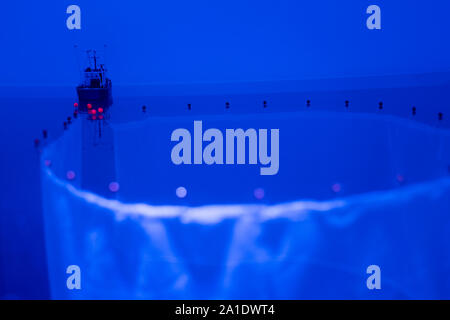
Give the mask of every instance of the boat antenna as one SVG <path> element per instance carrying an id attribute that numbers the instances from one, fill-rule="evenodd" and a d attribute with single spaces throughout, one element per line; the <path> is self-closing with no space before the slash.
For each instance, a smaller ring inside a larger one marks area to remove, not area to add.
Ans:
<path id="1" fill-rule="evenodd" d="M 94 61 L 94 70 L 97 70 L 97 63 L 96 50 L 93 51 L 94 55 L 93 54 Z"/>
<path id="2" fill-rule="evenodd" d="M 87 49 L 89 50 L 86 50 L 86 55 L 89 68 L 92 68 L 92 59 L 91 54 L 92 50 L 91 49 Z"/>

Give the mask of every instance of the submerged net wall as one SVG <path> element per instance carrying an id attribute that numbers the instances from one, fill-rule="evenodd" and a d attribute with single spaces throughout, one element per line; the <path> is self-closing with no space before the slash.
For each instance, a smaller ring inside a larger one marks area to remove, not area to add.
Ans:
<path id="1" fill-rule="evenodd" d="M 81 125 L 77 123 L 59 140 L 45 149 L 42 159 L 42 177 L 48 261 L 52 298 L 243 299 L 334 298 L 450 298 L 450 281 L 447 276 L 450 269 L 450 218 L 450 179 L 447 175 L 450 145 L 449 132 L 390 117 L 363 115 L 340 115 L 329 113 L 318 115 L 304 114 L 272 115 L 268 118 L 244 116 L 234 117 L 203 117 L 205 126 L 223 129 L 229 127 L 280 128 L 280 171 L 278 176 L 264 177 L 258 175 L 259 167 L 230 167 L 174 166 L 170 160 L 170 134 L 175 128 L 192 126 L 193 118 L 157 119 L 114 127 L 116 175 L 121 187 L 115 198 L 102 196 L 80 187 L 83 177 L 78 175 L 73 181 L 65 181 L 67 169 L 82 172 L 79 154 Z M 81 267 L 81 290 L 67 290 L 65 268 L 74 264 Z M 367 290 L 368 265 L 378 265 L 381 269 L 381 290 Z M 182 200 L 175 196 L 175 188 L 181 184 L 188 190 L 188 196 Z M 255 186 L 265 189 L 265 199 L 255 200 L 252 193 Z M 337 182 L 343 187 L 337 195 L 330 192 L 330 185 Z M 294 147 L 286 153 L 288 144 Z"/>

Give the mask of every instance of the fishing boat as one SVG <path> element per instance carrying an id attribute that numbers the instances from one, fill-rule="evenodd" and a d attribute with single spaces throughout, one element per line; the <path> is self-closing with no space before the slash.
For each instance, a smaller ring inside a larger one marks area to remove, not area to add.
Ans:
<path id="1" fill-rule="evenodd" d="M 99 113 L 106 113 L 113 102 L 112 95 L 112 83 L 107 75 L 107 71 L 104 64 L 99 63 L 96 51 L 94 50 L 88 50 L 87 52 L 88 66 L 83 70 L 81 84 L 76 87 L 79 102 L 78 103 L 78 112 L 81 113 L 94 114 Z"/>

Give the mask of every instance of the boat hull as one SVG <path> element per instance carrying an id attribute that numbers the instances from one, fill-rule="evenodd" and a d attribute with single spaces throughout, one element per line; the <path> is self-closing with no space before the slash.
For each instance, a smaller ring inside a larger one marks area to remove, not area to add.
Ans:
<path id="1" fill-rule="evenodd" d="M 107 111 L 110 106 L 111 106 L 113 102 L 112 95 L 112 90 L 111 86 L 104 88 L 94 88 L 78 86 L 77 91 L 79 101 L 78 104 L 78 111 L 81 113 L 87 113 L 88 109 L 87 105 L 91 104 L 93 109 L 103 108 L 104 111 Z"/>

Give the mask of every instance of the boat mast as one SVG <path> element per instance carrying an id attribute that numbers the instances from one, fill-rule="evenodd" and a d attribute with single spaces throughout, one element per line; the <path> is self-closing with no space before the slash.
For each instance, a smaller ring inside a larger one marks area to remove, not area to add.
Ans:
<path id="1" fill-rule="evenodd" d="M 94 57 L 94 70 L 97 71 L 97 61 L 96 52 L 94 49 L 93 53 L 94 51 L 93 59 Z"/>

